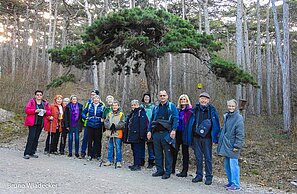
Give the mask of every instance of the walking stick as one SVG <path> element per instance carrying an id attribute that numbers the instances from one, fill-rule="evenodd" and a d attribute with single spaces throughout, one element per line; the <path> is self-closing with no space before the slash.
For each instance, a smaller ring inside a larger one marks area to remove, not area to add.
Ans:
<path id="1" fill-rule="evenodd" d="M 51 145 L 52 137 L 51 139 L 52 127 L 52 120 L 50 120 L 50 132 L 49 141 L 49 145 L 48 156 L 50 156 L 51 149 Z"/>

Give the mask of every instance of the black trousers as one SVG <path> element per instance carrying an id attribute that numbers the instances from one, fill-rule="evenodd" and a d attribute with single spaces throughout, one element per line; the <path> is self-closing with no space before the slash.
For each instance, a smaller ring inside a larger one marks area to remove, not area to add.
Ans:
<path id="1" fill-rule="evenodd" d="M 38 143 L 39 138 L 42 130 L 43 126 L 39 125 L 35 125 L 33 126 L 29 126 L 29 132 L 26 145 L 25 152 L 24 150 L 24 155 L 31 155 L 35 154 L 37 149 Z"/>
<path id="2" fill-rule="evenodd" d="M 175 172 L 176 165 L 179 149 L 180 151 L 180 146 L 182 146 L 182 159 L 183 167 L 182 172 L 188 173 L 189 163 L 189 146 L 187 145 L 182 144 L 182 132 L 178 131 L 176 131 L 176 148 L 173 152 L 173 162 L 172 171 Z"/>
<path id="3" fill-rule="evenodd" d="M 58 142 L 59 142 L 60 132 L 57 131 L 56 133 L 51 132 L 53 133 L 48 132 L 48 135 L 46 141 L 45 151 L 52 153 L 53 152 L 57 152 Z M 51 138 L 51 143 L 50 141 Z"/>
<path id="4" fill-rule="evenodd" d="M 65 148 L 67 136 L 68 131 L 67 130 L 64 126 L 62 129 L 60 144 L 59 149 L 60 154 L 61 153 L 64 153 L 65 152 Z"/>
<path id="5" fill-rule="evenodd" d="M 101 143 L 102 137 L 102 128 L 93 128 L 88 126 L 87 129 L 87 137 L 88 146 L 87 155 L 93 157 L 91 158 L 95 158 L 99 156 L 98 154 L 99 152 L 99 144 L 101 148 L 102 146 L 102 141 Z"/>

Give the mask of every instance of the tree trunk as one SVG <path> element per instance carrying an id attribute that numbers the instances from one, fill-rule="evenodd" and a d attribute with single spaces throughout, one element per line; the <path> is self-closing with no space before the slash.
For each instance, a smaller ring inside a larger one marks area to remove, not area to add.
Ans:
<path id="1" fill-rule="evenodd" d="M 48 37 L 48 47 L 47 51 L 52 48 L 52 20 L 51 18 L 52 14 L 52 0 L 49 0 L 49 18 L 50 16 L 49 20 Z M 51 80 L 51 68 L 52 64 L 51 59 L 50 61 L 48 56 L 47 59 L 47 83 L 49 84 Z M 47 56 L 49 55 L 47 54 L 46 54 Z"/>
<path id="2" fill-rule="evenodd" d="M 104 95 L 105 93 L 106 77 L 106 66 L 108 65 L 106 65 L 108 61 L 104 61 L 102 62 L 101 62 L 99 67 L 100 77 L 100 84 L 101 94 Z M 108 95 L 107 93 L 106 95 Z"/>
<path id="3" fill-rule="evenodd" d="M 95 59 L 93 62 L 92 68 L 93 78 L 94 84 L 93 82 L 94 86 L 94 89 L 98 90 L 99 89 L 98 84 L 98 75 L 97 71 L 98 73 L 97 66 L 97 62 Z M 96 69 L 93 69 L 94 68 Z"/>
<path id="4" fill-rule="evenodd" d="M 270 5 L 270 0 L 267 5 L 266 22 L 266 77 L 267 97 L 267 113 L 270 117 L 272 115 L 271 102 L 271 76 L 272 78 L 271 69 L 271 49 L 270 38 L 269 27 Z"/>
<path id="5" fill-rule="evenodd" d="M 15 9 L 13 14 L 14 22 L 14 29 L 12 31 L 12 45 L 11 60 L 12 58 L 11 62 L 12 76 L 12 80 L 15 80 L 16 72 L 16 45 L 17 47 L 16 42 L 16 35 L 17 21 L 17 17 Z"/>
<path id="6" fill-rule="evenodd" d="M 147 57 L 145 61 L 145 65 L 144 69 L 147 81 L 147 85 L 148 85 L 149 92 L 152 96 L 152 100 L 153 102 L 157 101 L 158 90 L 159 82 L 159 78 L 156 66 L 156 59 L 153 59 L 149 57 Z"/>
<path id="7" fill-rule="evenodd" d="M 291 125 L 291 104 L 290 100 L 291 95 L 290 88 L 290 72 L 289 74 L 290 66 L 290 58 L 289 53 L 290 55 L 289 47 L 290 49 L 289 40 L 289 7 L 288 0 L 283 0 L 283 30 L 284 32 L 283 37 L 284 35 L 283 42 L 284 47 L 283 52 L 283 62 L 281 66 L 282 68 L 282 73 L 283 93 L 283 108 L 284 128 L 284 132 L 288 133 L 290 131 Z"/>
<path id="8" fill-rule="evenodd" d="M 236 25 L 236 61 L 237 65 L 242 66 L 242 52 L 243 46 L 242 29 L 242 9 L 243 5 L 242 0 L 238 0 L 237 5 Z M 241 85 L 237 85 L 236 88 L 236 99 L 239 101 L 242 97 L 242 89 Z"/>
<path id="9" fill-rule="evenodd" d="M 210 34 L 209 18 L 208 9 L 208 0 L 204 0 L 203 4 L 204 16 L 205 31 L 205 33 Z"/>
<path id="10" fill-rule="evenodd" d="M 261 46 L 261 33 L 260 29 L 261 25 L 260 20 L 260 0 L 257 0 L 257 37 L 257 53 L 256 57 L 257 71 L 257 81 L 260 88 L 257 89 L 256 107 L 256 114 L 259 116 L 261 113 L 261 109 L 262 105 L 261 100 L 262 102 L 262 63 Z"/>

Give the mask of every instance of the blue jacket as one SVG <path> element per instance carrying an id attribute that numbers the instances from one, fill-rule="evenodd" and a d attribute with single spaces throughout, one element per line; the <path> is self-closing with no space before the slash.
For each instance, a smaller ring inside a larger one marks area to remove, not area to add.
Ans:
<path id="1" fill-rule="evenodd" d="M 148 123 L 148 119 L 144 108 L 142 107 L 138 107 L 140 108 L 135 108 L 130 114 L 127 119 L 128 135 L 127 143 L 138 143 L 146 140 L 147 129 Z"/>
<path id="2" fill-rule="evenodd" d="M 240 153 L 240 151 L 236 152 L 233 152 L 233 148 L 241 149 L 243 145 L 244 137 L 244 125 L 243 118 L 239 113 L 239 111 L 237 111 L 233 113 L 228 113 L 224 115 L 224 123 L 220 134 L 219 141 L 217 149 L 218 155 L 219 155 L 231 158 L 238 158 Z"/>
<path id="3" fill-rule="evenodd" d="M 169 122 L 171 123 L 171 130 L 176 130 L 178 125 L 178 110 L 174 104 L 168 101 L 167 101 L 165 105 L 167 106 L 169 118 Z M 155 106 L 154 107 L 152 112 L 152 116 L 149 123 L 148 131 L 152 132 L 151 126 L 153 121 L 154 121 L 158 120 L 156 118 L 159 111 L 159 108 L 160 104 Z"/>
<path id="4" fill-rule="evenodd" d="M 192 145 L 193 139 L 193 128 L 195 128 L 196 118 L 199 118 L 200 110 L 200 104 L 199 103 L 191 110 L 192 114 L 187 124 L 185 133 L 183 133 L 183 143 L 186 145 Z M 210 115 L 212 124 L 211 131 L 212 142 L 217 143 L 220 130 L 220 126 L 218 114 L 216 108 L 210 104 L 208 104 L 208 108 L 210 109 Z"/>
<path id="5" fill-rule="evenodd" d="M 105 108 L 102 103 L 99 103 L 95 114 L 95 108 L 93 103 L 90 104 L 85 108 L 84 109 L 82 112 L 82 118 L 87 120 L 86 126 L 88 126 L 94 128 L 100 128 L 102 124 L 101 125 L 101 120 L 103 112 L 104 112 L 104 108 Z"/>

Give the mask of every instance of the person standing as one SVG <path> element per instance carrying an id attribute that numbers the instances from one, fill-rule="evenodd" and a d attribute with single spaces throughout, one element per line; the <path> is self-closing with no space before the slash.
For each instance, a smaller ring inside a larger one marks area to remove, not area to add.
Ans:
<path id="1" fill-rule="evenodd" d="M 30 159 L 31 157 L 36 158 L 38 158 L 38 155 L 36 155 L 36 152 L 41 131 L 46 126 L 47 122 L 46 116 L 50 116 L 51 114 L 49 104 L 42 98 L 43 96 L 43 91 L 39 90 L 35 90 L 35 98 L 30 99 L 25 108 L 25 110 L 26 116 L 24 125 L 29 127 L 29 131 L 27 141 L 25 149 L 23 158 L 26 159 Z"/>
<path id="2" fill-rule="evenodd" d="M 215 107 L 209 103 L 210 101 L 210 94 L 204 92 L 199 95 L 199 101 L 193 109 L 187 128 L 188 142 L 192 137 L 192 142 L 195 156 L 196 160 L 196 176 L 192 180 L 193 183 L 202 182 L 203 178 L 203 158 L 205 161 L 205 173 L 206 171 L 205 179 L 206 177 L 205 184 L 207 185 L 211 185 L 213 176 L 212 171 L 212 144 L 218 142 L 218 136 L 220 129 L 220 125 L 217 111 Z"/>
<path id="3" fill-rule="evenodd" d="M 153 108 L 152 117 L 149 124 L 147 136 L 148 140 L 153 139 L 155 153 L 156 161 L 155 159 L 157 171 L 151 175 L 154 177 L 162 176 L 162 179 L 169 179 L 172 172 L 172 165 L 173 159 L 170 145 L 171 146 L 167 140 L 171 138 L 173 140 L 175 139 L 176 131 L 178 124 L 178 111 L 175 105 L 168 101 L 168 96 L 167 91 L 163 90 L 159 92 L 159 104 Z M 164 163 L 163 165 L 164 158 L 165 160 L 165 171 L 164 168 Z"/>
<path id="4" fill-rule="evenodd" d="M 128 133 L 127 143 L 131 143 L 131 147 L 133 152 L 133 165 L 129 167 L 131 171 L 136 171 L 141 170 L 141 165 L 143 157 L 145 153 L 145 145 L 147 130 L 148 123 L 148 119 L 144 108 L 139 106 L 139 101 L 137 100 L 132 100 L 131 103 L 131 108 L 132 110 L 127 119 Z"/>
<path id="5" fill-rule="evenodd" d="M 114 160 L 114 148 L 115 150 L 115 164 L 117 168 L 121 168 L 122 166 L 121 161 L 122 163 L 122 145 L 123 129 L 125 126 L 125 118 L 124 114 L 121 110 L 118 101 L 114 100 L 111 107 L 112 107 L 112 112 L 108 113 L 105 120 L 104 119 L 104 123 L 106 130 L 106 135 L 108 139 L 108 150 L 107 157 L 108 161 L 103 165 L 105 166 L 109 166 L 113 164 Z"/>
<path id="6" fill-rule="evenodd" d="M 61 139 L 59 149 L 60 154 L 63 155 L 65 154 L 65 148 L 67 136 L 68 130 L 66 129 L 65 122 L 65 114 L 64 117 L 62 121 L 62 128 Z M 65 107 L 66 110 L 66 105 L 69 103 L 70 99 L 68 98 L 64 98 L 63 100 L 63 104 Z"/>
<path id="7" fill-rule="evenodd" d="M 65 107 L 63 103 L 63 97 L 60 95 L 56 95 L 54 98 L 54 103 L 50 105 L 51 116 L 48 117 L 49 123 L 48 121 L 45 130 L 46 132 L 47 130 L 48 134 L 46 141 L 45 149 L 45 153 L 51 153 L 58 154 L 57 151 L 57 147 L 59 140 L 60 132 L 62 132 L 62 122 L 64 117 Z M 50 141 L 51 139 L 51 143 Z"/>
<path id="8" fill-rule="evenodd" d="M 87 128 L 88 151 L 88 153 L 87 160 L 91 160 L 94 158 L 102 157 L 97 155 L 98 153 L 98 148 L 101 147 L 102 133 L 102 115 L 104 111 L 104 107 L 102 103 L 100 103 L 100 96 L 98 95 L 94 95 L 92 99 L 92 103 L 82 111 L 82 118 L 86 120 L 87 120 L 86 126 Z"/>
<path id="9" fill-rule="evenodd" d="M 152 115 L 152 110 L 154 106 L 151 102 L 151 97 L 149 93 L 146 93 L 143 95 L 141 107 L 143 107 L 145 110 L 148 120 L 150 120 Z M 155 165 L 154 160 L 155 162 L 155 158 L 153 142 L 152 140 L 148 140 L 146 144 L 147 144 L 148 161 L 148 165 L 147 168 L 150 169 Z M 145 151 L 142 157 L 142 162 L 144 165 L 145 158 Z"/>
<path id="10" fill-rule="evenodd" d="M 189 98 L 187 94 L 182 94 L 179 98 L 177 107 L 179 111 L 179 121 L 176 133 L 176 148 L 174 152 L 173 153 L 173 165 L 172 170 L 174 174 L 177 160 L 177 158 L 180 146 L 182 146 L 182 155 L 183 167 L 181 172 L 177 174 L 176 175 L 176 176 L 181 177 L 187 177 L 187 175 L 189 164 L 189 145 L 186 140 L 186 129 L 185 129 L 191 115 L 191 110 L 192 108 L 191 103 Z"/>
<path id="11" fill-rule="evenodd" d="M 224 165 L 227 178 L 228 182 L 225 186 L 226 190 L 240 190 L 240 169 L 238 163 L 238 159 L 240 154 L 240 150 L 242 149 L 244 141 L 244 124 L 242 114 L 241 116 L 238 109 L 237 111 L 238 104 L 236 100 L 232 99 L 227 102 L 228 112 L 224 114 L 224 121 L 222 129 L 220 133 L 219 141 L 217 149 L 218 156 L 224 156 Z"/>
<path id="12" fill-rule="evenodd" d="M 87 130 L 86 123 L 87 125 L 87 120 L 83 120 L 84 124 L 84 130 L 82 142 L 81 151 L 81 158 L 84 159 L 85 159 L 87 146 L 88 141 L 87 138 Z M 89 107 L 92 102 L 92 98 L 96 95 L 99 95 L 99 91 L 97 90 L 93 90 L 90 95 L 91 97 L 87 102 L 84 107 L 84 109 Z"/>
<path id="13" fill-rule="evenodd" d="M 68 136 L 68 148 L 69 150 L 68 157 L 72 157 L 73 136 L 74 134 L 75 138 L 75 156 L 78 157 L 79 157 L 79 132 L 81 132 L 83 126 L 82 119 L 82 113 L 83 105 L 79 103 L 78 104 L 78 99 L 76 95 L 72 95 L 70 98 L 70 103 L 66 106 L 65 115 L 65 125 L 67 130 L 69 131 Z"/>

